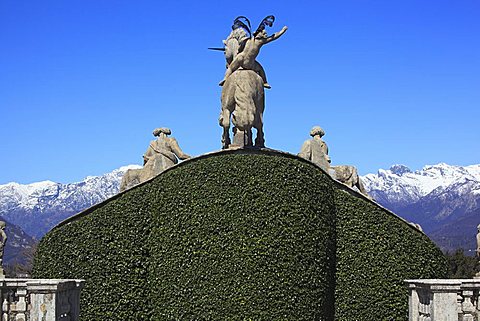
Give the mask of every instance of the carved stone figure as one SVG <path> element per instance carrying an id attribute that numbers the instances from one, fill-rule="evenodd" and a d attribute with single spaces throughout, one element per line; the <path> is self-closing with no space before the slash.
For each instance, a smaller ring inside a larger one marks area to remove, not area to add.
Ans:
<path id="1" fill-rule="evenodd" d="M 477 257 L 479 257 L 480 259 L 480 223 L 477 227 L 477 236 L 476 234 L 477 247 L 476 251 Z"/>
<path id="2" fill-rule="evenodd" d="M 423 232 L 423 229 L 420 224 L 412 222 L 408 223 L 411 225 L 421 232 Z"/>
<path id="3" fill-rule="evenodd" d="M 358 174 L 357 170 L 354 166 L 344 165 L 330 166 L 331 160 L 328 154 L 328 148 L 326 143 L 322 139 L 326 132 L 319 126 L 315 126 L 311 129 L 310 134 L 313 138 L 309 140 L 305 141 L 298 156 L 308 160 L 320 167 L 333 178 L 342 183 L 352 188 L 356 189 L 361 193 L 370 198 Z"/>
<path id="4" fill-rule="evenodd" d="M 226 68 L 228 69 L 232 62 L 235 58 L 244 48 L 246 43 L 249 38 L 245 30 L 237 25 L 235 23 L 232 27 L 232 31 L 226 40 L 223 41 L 224 45 L 225 45 L 224 50 L 226 62 Z M 256 72 L 263 80 L 263 86 L 270 89 L 271 87 L 267 82 L 266 75 L 264 70 L 260 63 L 256 62 L 254 65 L 252 70 Z M 225 81 L 224 79 L 221 83 L 222 87 Z M 213 47 L 209 49 L 214 49 Z"/>
<path id="5" fill-rule="evenodd" d="M 328 172 L 330 166 L 331 160 L 328 154 L 328 148 L 326 143 L 321 139 L 325 134 L 324 130 L 319 126 L 314 126 L 310 132 L 310 136 L 312 136 L 312 139 L 305 141 L 298 156 L 299 156 L 310 161 L 318 166 Z"/>
<path id="6" fill-rule="evenodd" d="M 5 276 L 3 268 L 3 259 L 4 251 L 7 239 L 7 236 L 5 232 L 6 223 L 4 221 L 0 221 L 0 277 L 4 277 Z"/>
<path id="7" fill-rule="evenodd" d="M 476 234 L 477 247 L 476 252 L 477 258 L 480 262 L 480 223 L 477 227 L 477 236 Z M 480 279 L 480 271 L 478 271 L 475 275 L 474 277 L 478 279 L 479 277 Z"/>
<path id="8" fill-rule="evenodd" d="M 120 191 L 123 191 L 148 180 L 149 179 L 154 177 L 166 169 L 178 163 L 178 159 L 184 160 L 190 158 L 190 156 L 184 153 L 179 146 L 175 138 L 167 136 L 171 134 L 170 128 L 158 128 L 153 131 L 153 135 L 158 138 L 150 142 L 150 144 L 147 150 L 143 156 L 143 169 L 129 169 L 125 174 L 121 182 Z"/>
<path id="9" fill-rule="evenodd" d="M 348 165 L 337 165 L 331 167 L 329 172 L 332 177 L 337 180 L 352 188 L 356 188 L 361 193 L 370 198 L 358 174 L 356 167 Z"/>
<path id="10" fill-rule="evenodd" d="M 227 78 L 234 72 L 240 68 L 245 69 L 252 70 L 258 73 L 262 78 L 264 82 L 264 87 L 271 88 L 267 81 L 265 72 L 262 66 L 256 59 L 262 46 L 279 38 L 289 29 L 285 26 L 278 32 L 270 36 L 266 33 L 265 26 L 272 26 L 274 21 L 274 16 L 267 16 L 262 22 L 254 34 L 248 37 L 246 31 L 250 33 L 250 22 L 244 17 L 238 17 L 236 18 L 232 27 L 233 30 L 228 38 L 224 41 L 225 47 L 225 54 L 227 62 L 227 70 L 223 79 L 219 85 L 223 86 Z M 242 22 L 242 18 L 247 22 L 248 26 Z"/>
<path id="11" fill-rule="evenodd" d="M 261 47 L 265 44 L 277 39 L 286 32 L 287 27 L 269 37 L 265 30 L 265 26 L 273 26 L 274 16 L 268 16 L 262 22 L 255 33 L 251 33 L 249 20 L 244 17 L 236 17 L 231 33 L 225 41 L 225 55 L 227 66 L 225 77 L 220 84 L 223 88 L 221 98 L 222 108 L 218 123 L 223 127 L 222 148 L 251 146 L 264 147 L 263 121 L 264 101 L 264 87 L 270 88 L 267 82 L 265 72 L 260 64 L 255 60 L 259 53 Z M 230 123 L 234 124 L 233 135 L 233 145 L 230 139 Z M 257 135 L 254 142 L 251 128 L 257 129 Z M 219 48 L 209 48 L 220 50 Z"/>
<path id="12" fill-rule="evenodd" d="M 232 26 L 232 30 L 226 40 L 223 40 L 224 47 L 224 51 L 226 62 L 226 69 L 231 64 L 236 55 L 240 52 L 241 48 L 245 45 L 246 40 L 248 40 L 247 32 L 242 28 L 235 24 Z"/>
<path id="13" fill-rule="evenodd" d="M 219 119 L 220 126 L 223 127 L 222 144 L 222 148 L 251 146 L 264 147 L 263 116 L 265 105 L 263 82 L 262 78 L 256 73 L 250 70 L 239 70 L 230 76 L 225 83 L 222 90 L 221 100 L 222 108 Z M 233 133 L 233 144 L 231 144 L 229 131 L 230 127 L 230 119 L 234 126 Z M 258 131 L 255 140 L 255 145 L 253 142 L 252 127 Z"/>

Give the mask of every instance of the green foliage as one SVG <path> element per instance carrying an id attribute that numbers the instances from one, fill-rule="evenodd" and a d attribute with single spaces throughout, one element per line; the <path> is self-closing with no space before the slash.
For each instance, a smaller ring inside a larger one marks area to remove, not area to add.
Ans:
<path id="1" fill-rule="evenodd" d="M 87 282 L 82 294 L 81 320 L 334 320 L 357 320 L 406 320 L 407 291 L 403 279 L 442 276 L 444 259 L 441 253 L 424 235 L 379 207 L 335 188 L 335 183 L 316 167 L 293 156 L 272 152 L 239 151 L 207 156 L 184 163 L 149 182 L 106 202 L 48 233 L 40 243 L 34 266 L 34 276 L 48 278 L 85 278 Z"/>
<path id="2" fill-rule="evenodd" d="M 407 279 L 428 278 L 446 278 L 446 261 L 442 253 L 427 237 L 399 218 L 391 214 L 380 207 L 358 198 L 353 197 L 338 189 L 336 193 L 337 219 L 337 270 L 336 293 L 336 320 L 350 321 L 355 320 L 371 321 L 373 315 L 375 320 L 408 320 L 408 293 L 403 280 Z"/>
<path id="3" fill-rule="evenodd" d="M 466 256 L 463 249 L 459 249 L 452 253 L 445 253 L 446 257 L 447 257 L 449 269 L 448 273 L 448 277 L 453 279 L 464 278 L 473 278 L 480 269 L 479 259 L 476 257 Z"/>
<path id="4" fill-rule="evenodd" d="M 333 189 L 325 174 L 309 164 L 291 158 L 262 155 L 236 155 L 228 154 L 184 163 L 180 167 L 162 174 L 151 182 L 134 189 L 99 207 L 75 221 L 51 231 L 41 242 L 34 270 L 35 277 L 62 278 L 84 278 L 88 281 L 82 293 L 82 320 L 148 320 L 149 315 L 154 320 L 228 319 L 233 320 L 329 320 L 333 314 L 334 294 L 335 239 Z"/>
<path id="5" fill-rule="evenodd" d="M 134 190 L 119 198 L 104 204 L 90 213 L 68 224 L 49 232 L 40 242 L 34 262 L 33 277 L 38 278 L 64 278 L 83 279 L 87 281 L 81 295 L 81 320 L 87 321 L 94 320 L 147 320 L 150 310 L 146 309 L 146 302 L 150 291 L 147 280 L 149 249 L 146 245 L 152 227 L 149 206 L 150 199 L 138 190 Z M 148 187 L 142 191 L 147 192 Z"/>
<path id="6" fill-rule="evenodd" d="M 164 176 L 166 182 L 182 181 L 189 188 L 180 190 L 175 183 L 163 184 L 162 197 L 169 202 L 160 202 L 156 212 L 154 233 L 156 237 L 152 248 L 153 262 L 162 262 L 152 268 L 153 301 L 157 302 L 155 314 L 162 319 L 205 319 L 302 320 L 329 319 L 325 313 L 333 308 L 333 275 L 334 261 L 326 259 L 334 256 L 334 208 L 331 185 L 322 177 L 323 173 L 308 165 L 291 159 L 258 155 L 231 155 L 212 158 L 186 166 L 181 171 L 171 171 Z"/>

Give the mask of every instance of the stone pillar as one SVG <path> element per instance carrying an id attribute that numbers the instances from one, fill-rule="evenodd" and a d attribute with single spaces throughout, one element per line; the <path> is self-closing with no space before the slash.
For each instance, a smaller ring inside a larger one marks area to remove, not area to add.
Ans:
<path id="1" fill-rule="evenodd" d="M 459 321 L 459 307 L 458 296 L 462 284 L 462 280 L 431 279 L 429 280 L 407 280 L 410 289 L 409 298 L 409 321 Z"/>
<path id="2" fill-rule="evenodd" d="M 29 294 L 31 307 L 30 314 L 30 321 L 55 321 L 59 320 L 66 321 L 78 321 L 79 313 L 79 296 L 81 288 L 83 287 L 84 281 L 78 280 L 29 280 L 27 283 L 27 290 Z"/>
<path id="3" fill-rule="evenodd" d="M 478 308 L 479 302 L 480 283 L 478 279 L 474 279 L 472 280 L 464 280 L 461 287 L 462 305 L 463 318 L 462 321 L 472 321 L 477 320 L 478 314 Z"/>
<path id="4" fill-rule="evenodd" d="M 1 317 L 0 321 L 8 321 L 9 304 L 8 299 L 8 292 L 4 291 L 5 287 L 5 280 L 0 280 L 0 287 L 2 290 L 1 292 L 0 290 L 1 310 L 0 317 Z"/>
<path id="5" fill-rule="evenodd" d="M 472 304 L 473 291 L 469 290 L 464 290 L 463 292 L 462 290 L 463 301 L 462 305 L 463 317 L 462 321 L 474 321 L 475 306 Z"/>
<path id="6" fill-rule="evenodd" d="M 16 293 L 18 300 L 12 308 L 16 313 L 15 320 L 16 321 L 26 321 L 27 303 L 26 304 L 27 289 L 22 287 L 17 289 Z"/>
<path id="7" fill-rule="evenodd" d="M 2 301 L 2 321 L 26 321 L 28 316 L 27 311 L 27 298 L 28 294 L 26 288 L 26 279 L 3 279 L 1 283 Z"/>
<path id="8" fill-rule="evenodd" d="M 458 320 L 457 303 L 457 293 L 454 291 L 449 291 L 449 289 L 443 289 L 437 290 L 433 289 L 433 299 L 432 316 L 431 314 L 432 320 L 437 320 L 454 321 Z"/>
<path id="9" fill-rule="evenodd" d="M 419 312 L 419 298 L 418 293 L 414 284 L 410 284 L 409 287 L 409 321 L 420 321 L 418 320 Z"/>

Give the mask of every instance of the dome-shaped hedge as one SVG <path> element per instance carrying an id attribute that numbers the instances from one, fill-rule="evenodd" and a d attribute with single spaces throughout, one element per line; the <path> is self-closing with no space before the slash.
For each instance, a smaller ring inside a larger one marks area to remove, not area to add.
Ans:
<path id="1" fill-rule="evenodd" d="M 81 320 L 372 320 L 372 311 L 378 320 L 406 320 L 407 302 L 403 278 L 443 276 L 445 261 L 440 251 L 422 234 L 397 217 L 368 201 L 346 192 L 319 168 L 295 156 L 272 151 L 240 150 L 215 153 L 184 162 L 142 185 L 128 191 L 84 212 L 49 232 L 42 240 L 35 259 L 34 276 L 45 278 L 82 278 L 87 280 L 82 296 Z"/>

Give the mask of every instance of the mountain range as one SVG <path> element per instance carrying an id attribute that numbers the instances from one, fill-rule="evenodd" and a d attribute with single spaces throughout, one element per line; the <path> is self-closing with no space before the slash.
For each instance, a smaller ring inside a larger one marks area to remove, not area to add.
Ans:
<path id="1" fill-rule="evenodd" d="M 413 171 L 403 165 L 394 165 L 388 170 L 381 169 L 375 174 L 368 174 L 362 177 L 365 186 L 370 195 L 380 204 L 409 221 L 420 224 L 425 232 L 444 250 L 463 248 L 468 251 L 472 251 L 476 248 L 475 235 L 477 226 L 480 222 L 480 165 L 463 166 L 454 166 L 442 163 L 435 165 L 429 165 L 418 171 Z M 10 232 L 9 240 L 16 240 L 16 247 L 7 246 L 4 260 L 12 260 L 18 257 L 18 251 L 28 248 L 59 222 L 118 193 L 122 177 L 128 168 L 139 168 L 138 164 L 122 167 L 111 172 L 100 176 L 90 176 L 78 183 L 64 184 L 46 181 L 25 185 L 14 183 L 0 185 L 0 215 L 7 223 L 7 236 Z"/>
<path id="2" fill-rule="evenodd" d="M 12 223 L 18 225 L 28 234 L 39 239 L 54 226 L 63 220 L 118 193 L 121 179 L 125 172 L 130 168 L 138 168 L 141 166 L 135 165 L 131 165 L 122 167 L 111 172 L 100 176 L 89 176 L 80 182 L 67 184 L 56 183 L 51 181 L 45 181 L 24 185 L 13 182 L 4 185 L 0 185 L 0 216 Z"/>
<path id="3" fill-rule="evenodd" d="M 451 251 L 461 247 L 473 256 L 476 246 L 476 239 L 477 227 L 480 222 L 480 165 L 463 166 L 455 166 L 442 163 L 435 165 L 428 165 L 417 171 L 411 171 L 408 167 L 401 165 L 394 165 L 388 170 L 380 169 L 377 174 L 368 174 L 362 178 L 367 191 L 379 203 L 409 221 L 420 224 L 425 232 L 441 249 Z"/>

